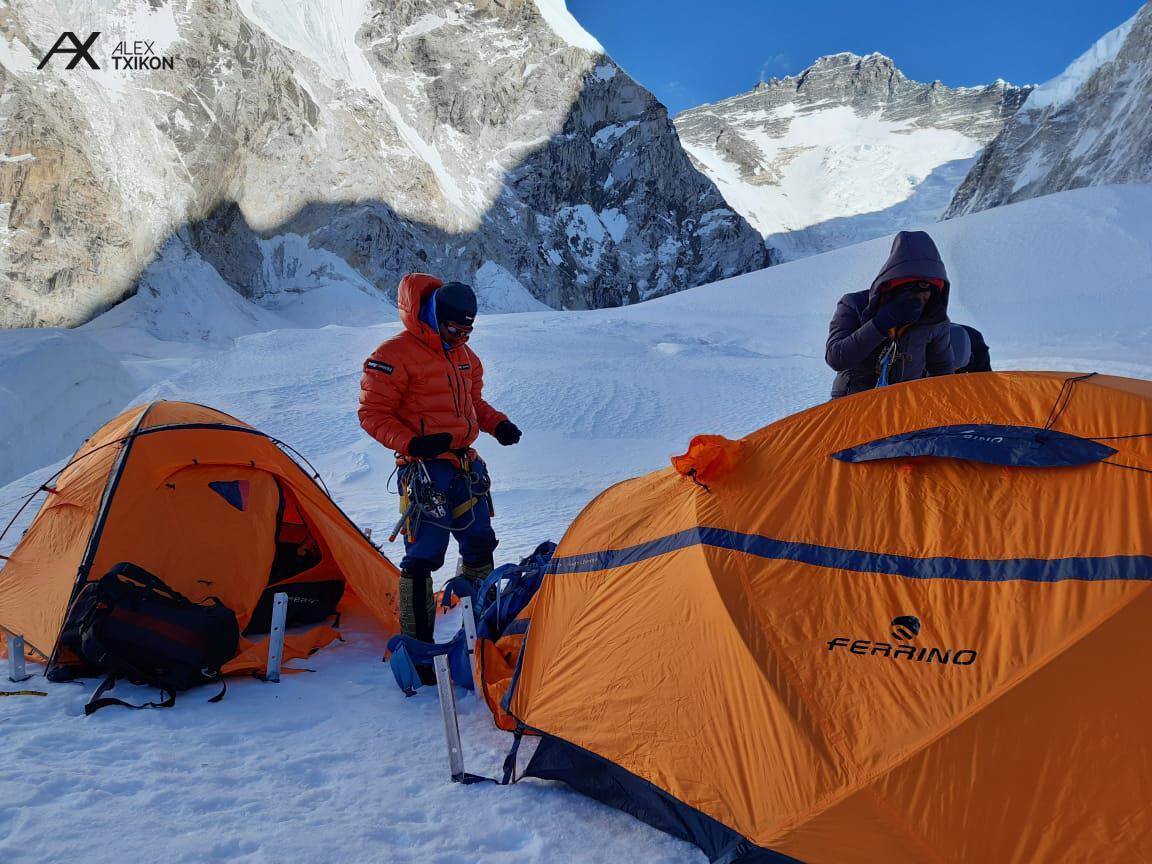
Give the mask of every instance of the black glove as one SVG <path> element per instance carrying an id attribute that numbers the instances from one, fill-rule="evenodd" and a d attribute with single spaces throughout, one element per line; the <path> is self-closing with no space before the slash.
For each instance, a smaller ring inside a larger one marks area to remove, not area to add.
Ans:
<path id="1" fill-rule="evenodd" d="M 410 456 L 423 459 L 433 458 L 445 452 L 450 448 L 452 441 L 452 434 L 444 432 L 413 437 L 408 446 L 408 452 Z"/>
<path id="2" fill-rule="evenodd" d="M 506 446 L 514 445 L 519 442 L 522 436 L 521 430 L 508 420 L 504 420 L 497 425 L 493 433 L 494 436 L 501 445 Z"/>
<path id="3" fill-rule="evenodd" d="M 876 325 L 883 333 L 887 334 L 889 330 L 911 324 L 918 320 L 921 316 L 925 305 L 922 300 L 910 292 L 903 292 L 880 307 L 873 319 Z"/>

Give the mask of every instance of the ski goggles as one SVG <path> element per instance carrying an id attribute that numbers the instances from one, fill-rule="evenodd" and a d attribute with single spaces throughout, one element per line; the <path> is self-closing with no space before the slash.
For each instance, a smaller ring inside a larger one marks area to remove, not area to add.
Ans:
<path id="1" fill-rule="evenodd" d="M 944 286 L 943 280 L 919 279 L 910 279 L 906 280 L 900 280 L 890 283 L 884 290 L 885 292 L 890 291 L 894 293 L 932 291 L 942 290 Z"/>
<path id="2" fill-rule="evenodd" d="M 917 293 L 922 292 L 930 292 L 939 290 L 939 286 L 932 282 L 926 281 L 917 281 L 919 282 L 909 283 L 900 287 L 900 291 Z"/>
<path id="3" fill-rule="evenodd" d="M 468 337 L 473 332 L 473 327 L 453 322 L 444 322 L 442 325 L 447 333 L 455 337 L 462 338 Z"/>

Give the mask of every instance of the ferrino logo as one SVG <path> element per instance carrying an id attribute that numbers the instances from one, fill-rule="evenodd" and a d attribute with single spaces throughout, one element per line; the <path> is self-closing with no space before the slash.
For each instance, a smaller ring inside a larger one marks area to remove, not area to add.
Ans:
<path id="1" fill-rule="evenodd" d="M 996 437 L 977 434 L 975 430 L 966 430 L 955 434 L 964 439 L 994 444 L 1001 444 L 1005 441 L 1001 435 Z"/>
<path id="2" fill-rule="evenodd" d="M 931 646 L 916 646 L 909 643 L 921 633 L 921 623 L 918 617 L 910 615 L 900 615 L 890 622 L 890 630 L 893 642 L 877 641 L 844 637 L 836 637 L 827 642 L 829 652 L 844 650 L 847 654 L 864 657 L 958 666 L 971 666 L 978 660 L 978 651 L 968 648 L 960 649 Z"/>

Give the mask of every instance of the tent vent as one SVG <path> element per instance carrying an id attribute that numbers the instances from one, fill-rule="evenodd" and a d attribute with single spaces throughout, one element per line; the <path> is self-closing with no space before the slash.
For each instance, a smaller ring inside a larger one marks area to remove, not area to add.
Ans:
<path id="1" fill-rule="evenodd" d="M 1003 466 L 1041 468 L 1082 466 L 1102 461 L 1118 451 L 1101 443 L 1062 432 L 1035 427 L 986 424 L 970 424 L 935 427 L 891 436 L 839 451 L 832 455 L 838 460 L 851 463 L 923 456 L 956 459 Z"/>

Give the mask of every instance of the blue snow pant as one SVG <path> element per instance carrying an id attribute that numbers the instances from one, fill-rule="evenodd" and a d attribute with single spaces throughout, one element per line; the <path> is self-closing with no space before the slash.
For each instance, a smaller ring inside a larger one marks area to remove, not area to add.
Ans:
<path id="1" fill-rule="evenodd" d="M 445 517 L 438 519 L 426 514 L 421 517 L 415 538 L 411 539 L 405 534 L 405 555 L 401 563 L 401 570 L 414 575 L 428 575 L 442 567 L 451 535 L 456 538 L 463 563 L 469 566 L 491 565 L 498 541 L 491 526 L 491 512 L 487 493 L 476 495 L 478 500 L 472 508 L 453 519 L 450 512 L 468 500 L 470 491 L 467 475 L 453 462 L 435 458 L 424 463 L 436 489 L 445 495 L 448 513 Z M 474 475 L 486 476 L 486 468 L 482 460 L 478 458 L 472 462 Z"/>

